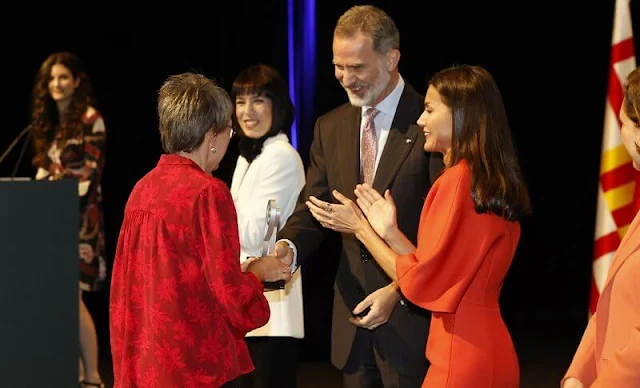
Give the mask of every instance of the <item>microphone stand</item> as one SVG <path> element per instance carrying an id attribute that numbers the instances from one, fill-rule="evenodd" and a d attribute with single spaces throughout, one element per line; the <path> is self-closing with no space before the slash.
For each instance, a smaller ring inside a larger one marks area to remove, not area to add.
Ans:
<path id="1" fill-rule="evenodd" d="M 11 180 L 14 180 L 15 175 L 18 167 L 23 157 L 30 138 L 32 134 L 31 130 L 32 128 L 32 124 L 30 124 L 20 132 L 20 133 L 13 141 L 10 145 L 0 157 L 0 165 L 8 155 L 11 150 L 17 145 L 21 138 L 28 134 L 27 139 L 22 147 L 21 152 L 12 172 L 11 176 Z"/>
<path id="2" fill-rule="evenodd" d="M 14 168 L 10 177 L 11 181 L 13 181 L 15 177 L 18 168 L 23 158 L 25 152 L 28 145 L 33 132 L 28 130 L 28 134 L 26 140 L 25 140 L 22 148 L 17 161 L 16 162 Z"/>

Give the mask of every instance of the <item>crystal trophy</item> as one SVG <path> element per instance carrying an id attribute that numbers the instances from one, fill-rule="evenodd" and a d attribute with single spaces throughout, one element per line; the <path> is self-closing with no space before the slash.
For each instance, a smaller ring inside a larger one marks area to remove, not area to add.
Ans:
<path id="1" fill-rule="evenodd" d="M 281 212 L 273 198 L 268 201 L 266 212 L 266 230 L 264 239 L 262 243 L 262 256 L 273 255 L 275 251 L 276 238 L 280 221 Z M 273 282 L 263 282 L 265 292 L 266 291 L 270 291 L 284 289 L 285 287 L 285 281 L 283 280 Z"/>

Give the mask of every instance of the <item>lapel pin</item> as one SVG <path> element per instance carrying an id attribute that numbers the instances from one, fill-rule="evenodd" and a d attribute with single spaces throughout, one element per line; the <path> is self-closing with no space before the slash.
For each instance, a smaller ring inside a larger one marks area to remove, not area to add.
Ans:
<path id="1" fill-rule="evenodd" d="M 405 138 L 406 144 L 408 144 L 412 142 L 412 140 L 408 138 L 407 138 L 406 140 Z"/>

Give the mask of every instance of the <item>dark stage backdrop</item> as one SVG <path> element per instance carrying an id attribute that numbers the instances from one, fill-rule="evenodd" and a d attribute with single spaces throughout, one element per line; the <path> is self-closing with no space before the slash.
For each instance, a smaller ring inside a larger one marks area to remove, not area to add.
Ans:
<path id="1" fill-rule="evenodd" d="M 453 64 L 469 63 L 483 66 L 493 73 L 501 88 L 534 207 L 534 215 L 523 221 L 523 233 L 516 259 L 505 282 L 501 299 L 504 318 L 511 330 L 523 364 L 523 375 L 538 373 L 534 365 L 543 357 L 557 357 L 556 368 L 544 371 L 554 382 L 565 369 L 586 324 L 592 252 L 595 210 L 610 38 L 613 14 L 613 0 L 560 5 L 556 2 L 482 2 L 461 0 L 445 2 L 374 1 L 396 20 L 401 34 L 401 73 L 415 88 L 424 94 L 426 78 L 436 71 Z M 4 149 L 28 122 L 30 91 L 39 63 L 53 50 L 69 50 L 78 54 L 86 63 L 108 131 L 106 168 L 103 185 L 108 257 L 111 262 L 125 204 L 133 184 L 155 165 L 161 152 L 155 109 L 157 89 L 168 74 L 194 70 L 215 78 L 228 90 L 235 75 L 245 66 L 259 62 L 269 63 L 287 75 L 286 1 L 225 2 L 229 10 L 224 12 L 206 9 L 162 10 L 156 15 L 131 14 L 107 8 L 108 16 L 56 10 L 55 22 L 42 11 L 35 21 L 16 10 L 17 23 L 37 37 L 31 40 L 6 40 L 3 44 L 3 81 L 5 96 L 4 126 L 0 134 L 0 149 Z M 335 264 L 329 247 L 304 268 L 306 337 L 303 355 L 306 360 L 327 360 L 332 291 L 330 278 Z M 317 0 L 317 45 L 316 116 L 348 100 L 333 76 L 331 57 L 332 29 L 339 15 L 351 5 L 364 2 Z M 108 346 L 107 308 L 108 294 L 86 296 L 96 317 L 103 353 Z M 306 163 L 313 128 L 300 128 L 300 151 Z M 232 153 L 217 175 L 228 180 L 236 153 Z M 0 177 L 9 175 L 19 150 L 0 166 Z M 33 175 L 26 156 L 17 175 Z M 633 17 L 640 20 L 638 5 L 633 5 Z"/>

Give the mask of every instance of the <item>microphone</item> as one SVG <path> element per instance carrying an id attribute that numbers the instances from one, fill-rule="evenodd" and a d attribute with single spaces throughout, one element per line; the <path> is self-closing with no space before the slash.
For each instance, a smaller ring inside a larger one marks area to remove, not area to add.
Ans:
<path id="1" fill-rule="evenodd" d="M 17 145 L 21 138 L 28 134 L 27 139 L 26 139 L 22 148 L 18 159 L 15 165 L 11 175 L 11 180 L 13 180 L 17 171 L 17 169 L 23 157 L 32 134 L 31 130 L 34 124 L 32 123 L 22 130 L 0 157 L 0 165 L 8 155 L 13 148 Z"/>

